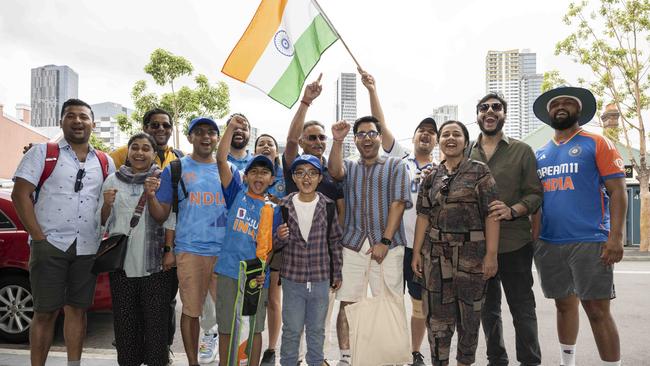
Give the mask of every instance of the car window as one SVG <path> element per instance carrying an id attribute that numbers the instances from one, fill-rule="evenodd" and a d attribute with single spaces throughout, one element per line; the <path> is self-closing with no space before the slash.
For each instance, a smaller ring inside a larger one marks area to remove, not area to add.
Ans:
<path id="1" fill-rule="evenodd" d="M 0 230 L 3 229 L 11 229 L 15 228 L 13 224 L 9 218 L 1 211 L 0 212 Z"/>

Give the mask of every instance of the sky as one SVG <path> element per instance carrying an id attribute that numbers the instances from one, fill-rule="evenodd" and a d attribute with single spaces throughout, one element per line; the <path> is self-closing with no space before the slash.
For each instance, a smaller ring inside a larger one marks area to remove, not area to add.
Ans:
<path id="1" fill-rule="evenodd" d="M 224 81 L 230 86 L 230 111 L 244 113 L 260 133 L 270 133 L 280 140 L 285 140 L 288 127 L 298 104 L 289 110 L 256 89 L 228 77 L 220 72 L 228 55 L 246 28 L 258 5 L 259 0 L 159 1 L 3 0 L 0 13 L 0 103 L 4 104 L 5 113 L 13 114 L 15 103 L 30 103 L 30 69 L 49 64 L 68 65 L 79 74 L 79 97 L 91 104 L 109 101 L 132 107 L 131 89 L 136 80 L 145 79 L 152 91 L 163 92 L 143 70 L 153 49 L 162 48 L 191 60 L 196 73 L 206 74 L 211 82 Z M 485 56 L 489 50 L 528 49 L 537 54 L 537 69 L 539 73 L 557 68 L 570 83 L 589 75 L 586 67 L 576 64 L 567 56 L 554 56 L 555 45 L 572 30 L 561 21 L 569 5 L 567 0 L 514 0 L 482 1 L 404 0 L 399 2 L 378 0 L 319 0 L 320 4 L 363 68 L 375 77 L 380 98 L 389 127 L 399 139 L 409 138 L 418 122 L 436 107 L 447 104 L 459 104 L 460 120 L 467 123 L 475 122 L 474 104 L 485 94 Z M 356 67 L 340 41 L 325 53 L 306 81 L 315 80 L 322 71 L 323 92 L 310 108 L 306 118 L 319 120 L 329 126 L 335 120 L 336 80 L 340 72 L 356 72 Z M 370 114 L 367 94 L 358 78 L 358 116 Z M 191 78 L 183 78 L 179 84 L 194 85 Z"/>

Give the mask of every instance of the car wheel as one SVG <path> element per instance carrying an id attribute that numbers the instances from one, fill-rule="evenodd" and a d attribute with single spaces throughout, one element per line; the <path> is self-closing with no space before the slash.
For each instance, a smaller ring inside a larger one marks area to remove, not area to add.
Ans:
<path id="1" fill-rule="evenodd" d="M 8 275 L 0 277 L 0 336 L 10 342 L 18 343 L 27 342 L 29 338 L 29 329 L 31 325 L 34 314 L 34 302 L 29 281 L 26 276 L 16 275 Z"/>

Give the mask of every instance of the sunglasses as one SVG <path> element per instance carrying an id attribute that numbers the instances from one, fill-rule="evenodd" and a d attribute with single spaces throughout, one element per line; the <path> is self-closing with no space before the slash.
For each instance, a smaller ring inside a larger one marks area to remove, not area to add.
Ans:
<path id="1" fill-rule="evenodd" d="M 440 193 L 446 197 L 449 193 L 450 189 L 450 185 L 454 178 L 455 178 L 456 174 L 452 174 L 454 175 L 445 175 L 442 180 L 442 185 L 440 188 Z"/>
<path id="2" fill-rule="evenodd" d="M 171 129 L 172 127 L 172 125 L 168 123 L 159 123 L 155 122 L 157 123 L 152 123 L 148 124 L 148 128 L 156 130 L 161 128 L 161 127 L 166 130 Z"/>
<path id="3" fill-rule="evenodd" d="M 79 169 L 77 173 L 75 182 L 74 187 L 74 191 L 75 193 L 81 191 L 79 190 L 83 189 L 83 184 L 82 180 L 85 176 L 86 174 L 85 169 Z"/>
<path id="4" fill-rule="evenodd" d="M 503 104 L 499 103 L 500 102 L 496 102 L 494 103 L 483 103 L 478 106 L 478 110 L 483 113 L 487 112 L 490 108 L 495 112 L 499 112 L 503 110 Z"/>
<path id="5" fill-rule="evenodd" d="M 323 141 L 321 142 L 327 141 L 328 137 L 327 136 L 323 134 L 318 134 L 320 135 L 307 135 L 306 138 L 307 140 L 312 142 L 318 140 Z"/>
<path id="6" fill-rule="evenodd" d="M 375 131 L 371 131 L 367 132 L 357 132 L 355 135 L 356 138 L 360 139 L 364 139 L 367 137 L 371 139 L 373 139 L 379 136 L 379 132 Z"/>
<path id="7" fill-rule="evenodd" d="M 320 175 L 320 172 L 316 170 L 311 170 L 305 171 L 299 170 L 293 172 L 293 175 L 301 179 L 307 176 L 310 178 L 314 178 Z"/>

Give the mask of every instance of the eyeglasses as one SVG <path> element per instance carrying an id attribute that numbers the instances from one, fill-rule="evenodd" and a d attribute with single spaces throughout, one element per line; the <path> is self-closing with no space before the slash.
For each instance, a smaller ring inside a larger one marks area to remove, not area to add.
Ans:
<path id="1" fill-rule="evenodd" d="M 162 128 L 167 130 L 172 128 L 172 125 L 168 123 L 160 123 L 154 122 L 156 123 L 149 123 L 148 126 L 149 129 L 153 129 L 156 130 L 162 127 Z"/>
<path id="2" fill-rule="evenodd" d="M 366 132 L 357 132 L 355 135 L 356 138 L 360 139 L 364 139 L 367 137 L 371 139 L 373 139 L 379 136 L 379 132 L 375 131 L 370 131 Z"/>
<path id="3" fill-rule="evenodd" d="M 500 102 L 496 102 L 494 103 L 483 103 L 478 106 L 478 110 L 483 113 L 487 112 L 490 108 L 495 112 L 499 112 L 503 110 L 503 104 L 499 103 Z"/>
<path id="4" fill-rule="evenodd" d="M 322 134 L 318 135 L 307 135 L 306 138 L 307 140 L 312 142 L 317 140 L 324 141 L 322 142 L 327 141 L 328 137 L 326 135 Z"/>
<path id="5" fill-rule="evenodd" d="M 85 169 L 79 169 L 77 173 L 75 182 L 74 187 L 74 192 L 78 192 L 83 188 L 83 184 L 82 180 L 85 176 L 86 172 L 85 173 Z"/>
<path id="6" fill-rule="evenodd" d="M 452 174 L 454 175 L 445 175 L 442 180 L 442 185 L 440 188 L 440 193 L 445 196 L 449 195 L 450 186 L 451 182 L 452 182 L 456 175 L 457 174 Z"/>
<path id="7" fill-rule="evenodd" d="M 314 178 L 320 175 L 320 172 L 316 170 L 310 170 L 306 171 L 298 170 L 293 172 L 293 175 L 301 179 L 307 176 L 310 178 Z"/>
<path id="8" fill-rule="evenodd" d="M 211 137 L 218 135 L 218 131 L 214 129 L 208 129 L 208 130 L 200 128 L 196 128 L 192 130 L 192 134 L 194 134 L 198 136 L 202 136 L 207 135 Z"/>

